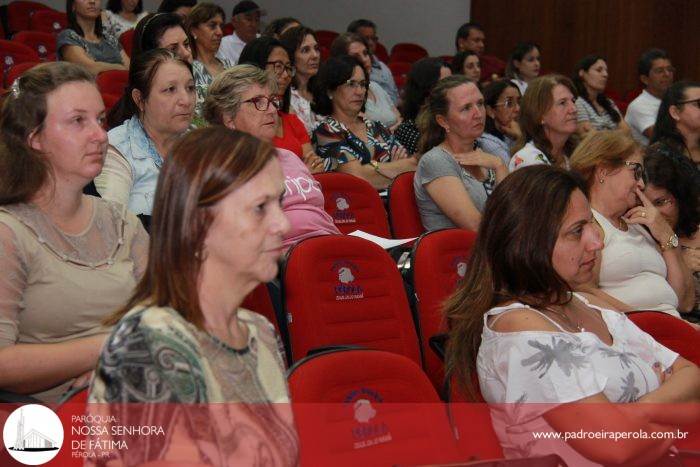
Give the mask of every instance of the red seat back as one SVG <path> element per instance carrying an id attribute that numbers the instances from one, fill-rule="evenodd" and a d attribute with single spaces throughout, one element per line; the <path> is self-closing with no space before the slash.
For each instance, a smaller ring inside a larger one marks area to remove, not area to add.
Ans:
<path id="1" fill-rule="evenodd" d="M 375 56 L 381 61 L 385 63 L 385 64 L 389 62 L 389 54 L 385 46 L 377 41 L 375 51 Z"/>
<path id="2" fill-rule="evenodd" d="M 51 8 L 41 3 L 22 0 L 16 0 L 9 3 L 7 12 L 8 14 L 8 25 L 10 34 L 24 30 L 29 30 L 31 25 L 31 19 L 35 12 L 42 10 L 52 10 Z"/>
<path id="3" fill-rule="evenodd" d="M 427 50 L 418 44 L 410 43 L 397 43 L 392 48 L 390 58 L 390 62 L 406 62 L 411 63 L 428 56 Z"/>
<path id="4" fill-rule="evenodd" d="M 407 79 L 407 75 L 411 68 L 412 64 L 407 62 L 393 61 L 388 64 L 397 87 L 401 88 L 406 83 Z"/>
<path id="5" fill-rule="evenodd" d="M 106 112 L 109 112 L 112 108 L 118 102 L 121 97 L 121 95 L 117 95 L 106 93 L 101 93 Z M 106 126 L 106 122 L 105 120 L 105 124 Z M 108 129 L 110 128 L 105 127 Z"/>
<path id="6" fill-rule="evenodd" d="M 315 355 L 301 361 L 291 369 L 288 380 L 301 446 L 301 465 L 410 465 L 452 462 L 460 459 L 444 408 L 435 391 L 416 363 L 403 356 L 385 352 L 369 350 L 345 350 Z"/>
<path id="7" fill-rule="evenodd" d="M 48 33 L 56 35 L 62 31 L 62 30 L 67 28 L 68 22 L 66 13 L 52 10 L 39 10 L 31 17 L 31 30 Z"/>
<path id="8" fill-rule="evenodd" d="M 25 62 L 15 65 L 8 69 L 7 73 L 5 77 L 6 83 L 8 87 L 11 86 L 14 81 L 26 71 L 30 69 L 39 64 L 40 63 L 34 62 Z"/>
<path id="9" fill-rule="evenodd" d="M 26 45 L 36 51 L 39 57 L 42 61 L 51 60 L 55 60 L 56 44 L 56 38 L 53 34 L 39 31 L 20 31 L 13 37 L 13 41 Z"/>
<path id="10" fill-rule="evenodd" d="M 261 283 L 245 298 L 241 306 L 246 309 L 253 311 L 262 315 L 270 321 L 274 325 L 276 330 L 279 332 L 279 328 L 275 312 L 274 306 L 270 297 L 266 284 Z"/>
<path id="11" fill-rule="evenodd" d="M 683 320 L 662 312 L 646 311 L 628 313 L 627 315 L 637 326 L 650 335 L 658 342 L 670 349 L 680 354 L 681 356 L 697 365 L 700 365 L 700 348 L 697 343 L 700 339 L 700 332 L 695 329 Z"/>
<path id="12" fill-rule="evenodd" d="M 314 175 L 321 186 L 325 201 L 324 209 L 332 217 L 337 228 L 343 233 L 347 234 L 356 230 L 360 230 L 389 239 L 390 234 L 386 211 L 377 190 L 363 179 L 347 174 L 335 172 L 328 172 Z"/>
<path id="13" fill-rule="evenodd" d="M 417 237 L 425 232 L 416 201 L 413 184 L 415 172 L 411 171 L 400 174 L 394 179 L 389 188 L 389 218 L 391 226 L 391 230 L 394 238 L 408 238 Z"/>
<path id="14" fill-rule="evenodd" d="M 339 345 L 355 345 L 402 354 L 420 364 L 420 354 L 418 341 L 402 280 L 395 263 L 386 251 L 372 242 L 354 236 L 327 235 L 306 239 L 294 246 L 290 251 L 283 271 L 285 303 L 288 319 L 288 327 L 293 357 L 295 361 L 307 355 L 309 351 L 324 347 Z"/>
<path id="15" fill-rule="evenodd" d="M 5 40 L 0 40 L 0 63 L 2 63 L 2 73 L 3 81 L 8 88 L 11 83 L 7 85 L 5 78 L 10 68 L 17 64 L 27 62 L 39 62 L 40 60 L 38 54 L 31 48 L 26 45 L 17 42 Z"/>
<path id="16" fill-rule="evenodd" d="M 442 306 L 444 301 L 456 290 L 458 282 L 465 275 L 467 262 L 477 235 L 471 231 L 459 229 L 447 229 L 427 233 L 421 236 L 414 244 L 411 263 L 414 289 L 417 298 L 418 318 L 425 371 L 437 389 L 442 389 L 444 382 L 444 364 L 429 347 L 429 337 L 448 332 L 443 319 Z"/>
<path id="17" fill-rule="evenodd" d="M 314 33 L 318 44 L 329 48 L 334 39 L 340 35 L 337 32 L 328 30 L 316 30 Z"/>
<path id="18" fill-rule="evenodd" d="M 121 96 L 123 95 L 128 82 L 128 71 L 124 70 L 108 70 L 98 74 L 96 80 L 97 85 L 101 93 L 105 94 L 109 94 L 117 96 Z"/>
<path id="19" fill-rule="evenodd" d="M 222 26 L 223 37 L 224 36 L 232 35 L 234 31 L 234 27 L 232 23 L 228 22 Z"/>
<path id="20" fill-rule="evenodd" d="M 121 45 L 127 55 L 131 57 L 132 50 L 133 46 L 133 37 L 135 32 L 134 29 L 129 29 L 121 34 L 119 38 L 120 45 Z"/>

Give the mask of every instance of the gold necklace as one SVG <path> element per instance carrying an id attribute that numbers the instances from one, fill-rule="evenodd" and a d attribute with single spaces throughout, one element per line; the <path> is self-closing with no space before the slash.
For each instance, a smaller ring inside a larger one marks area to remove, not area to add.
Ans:
<path id="1" fill-rule="evenodd" d="M 549 307 L 545 310 L 551 313 L 558 317 L 568 325 L 568 327 L 573 328 L 577 332 L 586 332 L 586 330 L 581 324 L 579 320 L 574 323 L 571 318 L 566 312 L 558 311 Z"/>

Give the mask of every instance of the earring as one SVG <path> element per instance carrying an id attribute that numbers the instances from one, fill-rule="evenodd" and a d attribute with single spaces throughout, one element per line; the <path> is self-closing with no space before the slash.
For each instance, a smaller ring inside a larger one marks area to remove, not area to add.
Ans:
<path id="1" fill-rule="evenodd" d="M 600 181 L 599 182 L 602 184 L 604 183 L 604 179 L 602 178 L 598 180 Z"/>

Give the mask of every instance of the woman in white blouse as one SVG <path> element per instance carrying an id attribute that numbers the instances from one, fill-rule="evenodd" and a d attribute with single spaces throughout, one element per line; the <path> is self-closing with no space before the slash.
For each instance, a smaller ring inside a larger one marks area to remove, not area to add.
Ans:
<path id="1" fill-rule="evenodd" d="M 677 237 L 671 227 L 643 192 L 646 182 L 641 151 L 632 138 L 621 131 L 606 130 L 593 133 L 586 137 L 577 148 L 571 158 L 571 168 L 586 180 L 593 215 L 604 232 L 604 245 L 599 263 L 594 272 L 594 284 L 606 293 L 638 310 L 662 311 L 677 316 L 682 312 L 690 311 L 694 304 L 694 288 L 692 275 L 683 260 Z"/>
<path id="2" fill-rule="evenodd" d="M 525 168 L 505 178 L 490 197 L 461 287 L 445 306 L 450 328 L 447 357 L 448 373 L 475 398 L 479 389 L 490 406 L 495 431 L 508 459 L 557 454 L 570 466 L 596 466 L 602 464 L 622 464 L 633 460 L 643 466 L 665 456 L 674 439 L 592 440 L 534 439 L 533 433 L 598 432 L 670 432 L 691 413 L 675 413 L 657 403 L 697 403 L 700 392 L 700 369 L 655 341 L 621 313 L 612 310 L 594 297 L 573 293 L 579 285 L 588 282 L 593 274 L 596 255 L 603 245 L 581 179 L 561 169 L 541 165 Z M 576 402 L 587 403 L 584 411 Z M 478 376 L 479 388 L 474 386 L 474 378 Z"/>
<path id="3" fill-rule="evenodd" d="M 103 30 L 117 39 L 126 31 L 134 28 L 139 21 L 148 14 L 148 11 L 143 11 L 143 0 L 108 0 L 105 10 L 102 13 Z"/>

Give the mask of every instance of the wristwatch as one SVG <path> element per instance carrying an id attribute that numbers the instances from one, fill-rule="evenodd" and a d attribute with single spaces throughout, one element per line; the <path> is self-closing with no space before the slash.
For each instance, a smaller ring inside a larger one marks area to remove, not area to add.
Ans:
<path id="1" fill-rule="evenodd" d="M 679 241 L 678 236 L 674 233 L 665 244 L 660 244 L 660 248 L 663 252 L 664 251 L 677 248 L 679 245 Z"/>

